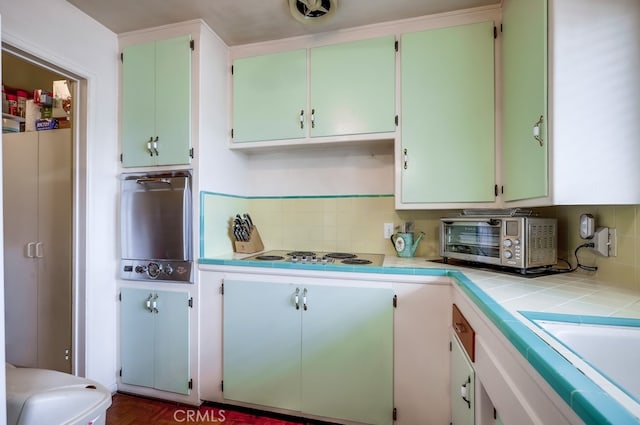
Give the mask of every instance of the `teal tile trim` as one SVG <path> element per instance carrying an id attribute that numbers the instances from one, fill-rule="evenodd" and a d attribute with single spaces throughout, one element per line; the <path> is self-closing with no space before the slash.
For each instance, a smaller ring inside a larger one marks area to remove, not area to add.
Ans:
<path id="1" fill-rule="evenodd" d="M 521 314 L 533 322 L 537 325 L 539 325 L 534 321 L 539 320 L 574 323 L 599 325 L 614 326 L 640 327 L 640 319 L 630 318 L 585 315 L 583 315 L 552 313 L 529 311 L 520 311 Z"/>
<path id="2" fill-rule="evenodd" d="M 639 399 L 624 388 L 619 385 L 605 373 L 567 345 L 564 342 L 545 330 L 543 326 L 536 321 L 548 321 L 566 323 L 594 325 L 640 328 L 640 319 L 597 316 L 536 312 L 519 312 L 534 324 L 545 332 L 556 341 L 561 344 L 579 358 L 588 364 L 601 375 L 603 376 L 631 398 L 640 404 Z"/>
<path id="3" fill-rule="evenodd" d="M 587 425 L 613 425 L 640 424 L 640 419 L 634 416 L 606 393 L 592 381 L 580 372 L 521 322 L 477 286 L 460 271 L 434 268 L 373 267 L 369 266 L 305 265 L 275 262 L 199 258 L 198 263 L 208 265 L 224 265 L 250 267 L 341 271 L 340 272 L 376 273 L 402 275 L 445 276 L 453 278 L 455 282 L 470 298 L 505 336 L 531 365 Z M 610 323 L 619 320 L 633 322 L 637 319 L 624 319 L 593 317 L 593 320 L 600 320 Z M 584 320 L 588 320 L 590 316 L 577 316 Z"/>
<path id="4" fill-rule="evenodd" d="M 214 192 L 201 191 L 201 197 L 204 195 L 209 195 L 227 197 L 251 200 L 258 199 L 329 199 L 360 198 L 390 198 L 395 196 L 392 194 L 358 194 L 336 195 L 298 195 L 276 196 L 245 196 L 222 193 Z"/>
<path id="5" fill-rule="evenodd" d="M 328 271 L 334 271 L 352 273 L 365 273 L 384 274 L 407 275 L 442 276 L 448 276 L 447 270 L 436 268 L 431 269 L 419 268 L 386 267 L 378 266 L 346 265 L 324 264 L 296 264 L 288 262 L 278 262 L 229 259 L 220 259 L 200 258 L 197 263 L 205 265 L 219 265 L 266 268 L 294 269 L 301 270 Z"/>
<path id="6" fill-rule="evenodd" d="M 454 278 L 460 287 L 507 338 L 558 394 L 586 424 L 600 425 L 605 424 L 640 424 L 640 418 L 635 417 L 592 381 L 580 372 L 563 357 L 538 337 L 521 322 L 478 287 L 462 273 L 458 271 L 450 271 L 449 275 Z M 578 316 L 584 318 L 589 316 Z"/>
<path id="7" fill-rule="evenodd" d="M 204 242 L 204 232 L 205 228 L 204 211 L 204 199 L 208 192 L 200 191 L 199 202 L 199 253 L 201 257 L 205 254 Z"/>

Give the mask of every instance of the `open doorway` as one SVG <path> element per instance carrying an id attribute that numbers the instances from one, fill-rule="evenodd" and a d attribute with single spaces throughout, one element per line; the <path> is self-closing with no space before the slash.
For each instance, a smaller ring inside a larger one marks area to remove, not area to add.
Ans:
<path id="1" fill-rule="evenodd" d="M 83 122 L 81 114 L 84 96 L 82 89 L 86 84 L 75 75 L 8 46 L 2 45 L 2 80 L 4 89 L 18 89 L 30 95 L 39 89 L 53 95 L 54 83 L 69 90 L 72 105 L 65 110 L 67 120 L 50 119 L 51 126 L 67 127 L 55 129 L 42 129 L 46 121 L 39 122 L 39 130 L 22 121 L 20 132 L 6 133 L 3 124 L 3 185 L 5 281 L 5 352 L 7 361 L 22 366 L 45 368 L 78 374 L 84 373 L 84 271 L 85 257 L 84 198 L 85 176 L 80 166 L 85 150 L 78 141 Z M 31 113 L 43 114 L 37 118 L 46 118 L 51 112 L 48 107 Z"/>

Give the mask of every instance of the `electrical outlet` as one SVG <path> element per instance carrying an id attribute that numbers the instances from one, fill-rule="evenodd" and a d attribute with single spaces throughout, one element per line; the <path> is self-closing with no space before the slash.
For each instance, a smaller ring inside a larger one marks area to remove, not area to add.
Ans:
<path id="1" fill-rule="evenodd" d="M 384 227 L 383 229 L 384 233 L 384 237 L 385 239 L 389 239 L 393 234 L 394 232 L 394 224 L 392 223 L 384 223 Z"/>
<path id="2" fill-rule="evenodd" d="M 617 256 L 617 234 L 615 228 L 602 227 L 597 229 L 592 240 L 594 244 L 593 250 L 603 256 Z"/>

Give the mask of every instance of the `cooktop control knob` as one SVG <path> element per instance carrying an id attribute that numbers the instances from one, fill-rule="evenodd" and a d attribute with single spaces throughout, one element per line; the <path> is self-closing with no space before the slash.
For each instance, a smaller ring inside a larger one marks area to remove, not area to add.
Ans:
<path id="1" fill-rule="evenodd" d="M 147 272 L 148 276 L 154 279 L 158 277 L 161 271 L 161 268 L 159 264 L 152 262 L 148 264 L 147 268 Z"/>
<path id="2" fill-rule="evenodd" d="M 142 265 L 137 265 L 135 268 L 135 272 L 138 273 L 145 273 L 147 270 L 146 266 Z"/>
<path id="3" fill-rule="evenodd" d="M 165 274 L 170 276 L 171 275 L 174 273 L 174 269 L 172 265 L 171 267 L 171 264 L 166 264 L 163 268 L 163 270 Z"/>
<path id="4" fill-rule="evenodd" d="M 503 246 L 506 247 L 511 247 L 513 244 L 512 240 L 508 239 L 505 239 L 503 242 Z"/>

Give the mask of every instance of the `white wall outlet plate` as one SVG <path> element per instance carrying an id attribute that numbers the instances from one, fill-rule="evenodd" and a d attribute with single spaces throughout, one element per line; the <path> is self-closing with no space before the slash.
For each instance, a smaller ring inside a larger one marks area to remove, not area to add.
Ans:
<path id="1" fill-rule="evenodd" d="M 394 231 L 394 224 L 392 223 L 384 223 L 384 238 L 387 239 L 388 239 L 393 235 Z"/>

